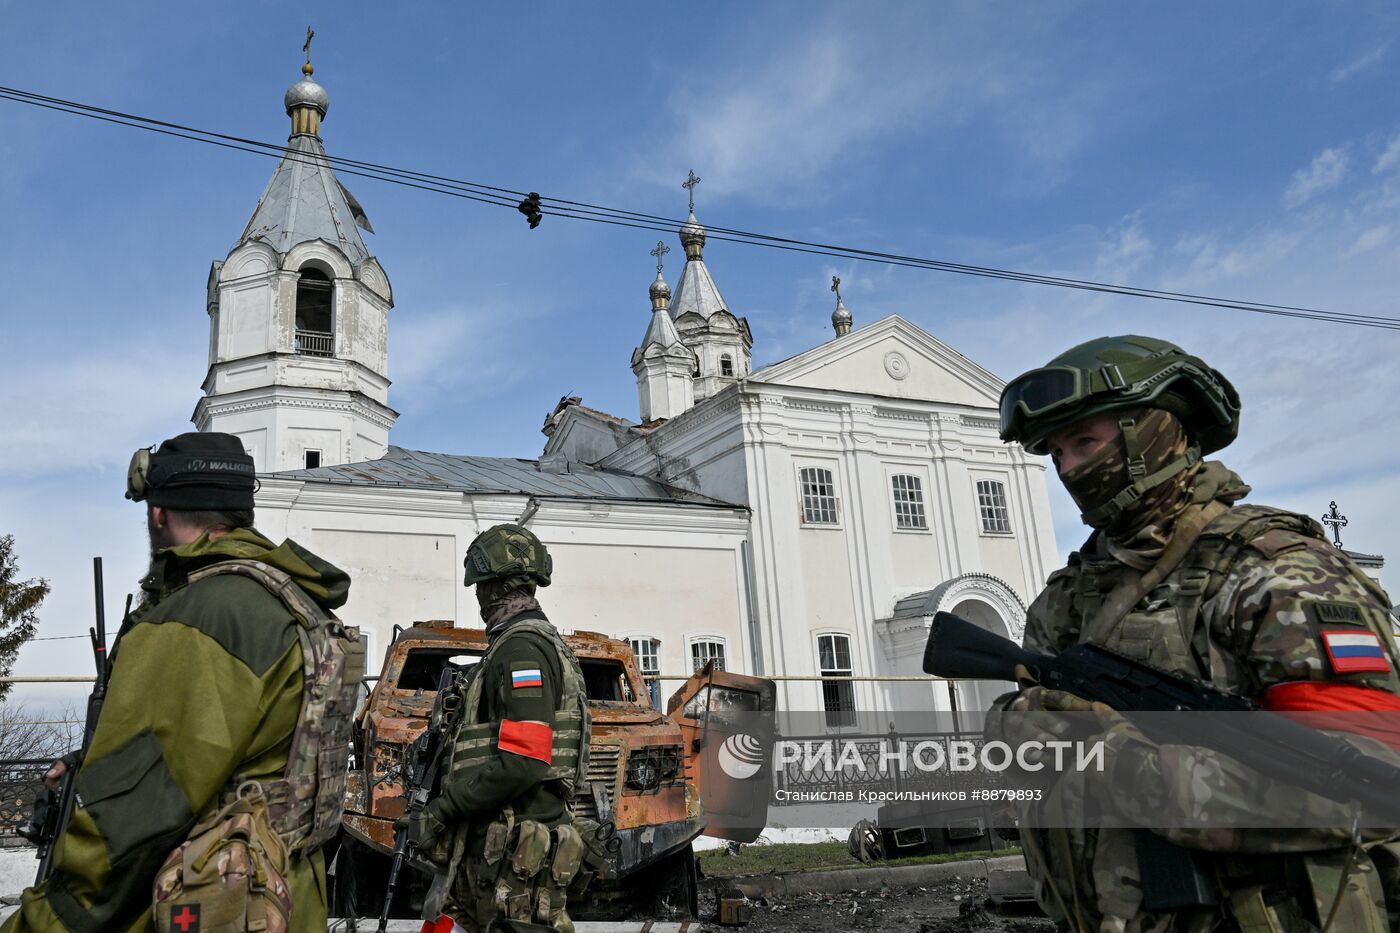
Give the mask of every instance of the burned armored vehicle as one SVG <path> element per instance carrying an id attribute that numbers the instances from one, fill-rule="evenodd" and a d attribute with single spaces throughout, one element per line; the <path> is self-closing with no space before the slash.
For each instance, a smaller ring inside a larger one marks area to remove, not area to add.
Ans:
<path id="1" fill-rule="evenodd" d="M 634 908 L 653 909 L 664 905 L 694 915 L 697 883 L 692 843 L 702 832 L 747 843 L 758 836 L 769 794 L 707 795 L 708 808 L 702 802 L 700 754 L 707 746 L 711 704 L 771 714 L 776 699 L 773 681 L 705 668 L 690 678 L 670 699 L 666 714 L 655 708 L 633 652 L 626 643 L 595 632 L 577 632 L 563 637 L 580 662 L 588 693 L 593 728 L 587 782 L 577 789 L 573 804 L 576 815 L 614 822 L 622 845 L 612 869 L 589 889 L 589 904 L 570 907 L 571 914 L 606 916 Z M 449 621 L 431 621 L 396 630 L 382 670 L 357 715 L 354 733 L 354 758 L 348 780 L 341 849 L 333 869 L 336 904 L 342 916 L 375 915 L 382 905 L 383 885 L 394 844 L 394 822 L 404 811 L 404 765 L 409 745 L 425 730 L 444 664 L 469 665 L 484 654 L 488 643 L 482 628 L 457 628 Z M 393 912 L 414 917 L 426 887 L 428 866 L 416 863 L 413 879 L 401 878 Z"/>

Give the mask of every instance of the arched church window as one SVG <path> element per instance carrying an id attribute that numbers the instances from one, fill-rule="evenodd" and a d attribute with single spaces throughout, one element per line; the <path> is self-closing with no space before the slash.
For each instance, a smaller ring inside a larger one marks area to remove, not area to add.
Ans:
<path id="1" fill-rule="evenodd" d="M 732 357 L 728 354 L 723 354 L 720 358 L 720 375 L 724 377 L 732 377 L 734 374 L 734 370 Z"/>
<path id="2" fill-rule="evenodd" d="M 333 286 L 329 277 L 319 269 L 310 267 L 301 269 L 296 292 L 295 349 L 299 354 L 328 357 L 334 355 L 333 310 Z"/>

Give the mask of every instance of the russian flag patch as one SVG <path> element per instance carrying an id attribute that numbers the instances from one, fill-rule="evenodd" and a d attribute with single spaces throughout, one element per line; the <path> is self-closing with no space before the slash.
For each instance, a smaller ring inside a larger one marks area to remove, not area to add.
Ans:
<path id="1" fill-rule="evenodd" d="M 524 669 L 512 671 L 511 675 L 513 688 L 543 687 L 541 670 L 537 668 Z"/>
<path id="2" fill-rule="evenodd" d="M 1324 630 L 1320 634 L 1334 671 L 1341 674 L 1368 672 L 1390 673 L 1391 666 L 1377 635 L 1370 631 L 1344 630 Z"/>

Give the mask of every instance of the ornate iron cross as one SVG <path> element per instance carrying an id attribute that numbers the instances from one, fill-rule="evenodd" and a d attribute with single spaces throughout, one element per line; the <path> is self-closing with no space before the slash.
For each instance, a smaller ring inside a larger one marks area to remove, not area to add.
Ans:
<path id="1" fill-rule="evenodd" d="M 832 280 L 831 291 L 835 293 L 837 297 L 838 305 L 841 301 L 841 297 L 839 289 L 841 281 L 839 276 L 833 275 Z"/>
<path id="2" fill-rule="evenodd" d="M 1336 502 L 1332 501 L 1329 506 L 1329 511 L 1321 517 L 1321 522 L 1325 525 L 1330 526 L 1334 539 L 1334 546 L 1340 550 L 1343 546 L 1340 537 L 1340 528 L 1349 524 L 1346 516 L 1339 514 Z"/>
<path id="3" fill-rule="evenodd" d="M 659 275 L 662 271 L 664 255 L 671 251 L 664 241 L 659 240 L 655 248 L 649 254 L 657 258 L 657 271 Z"/>
<path id="4" fill-rule="evenodd" d="M 314 37 L 314 29 L 309 25 L 307 29 L 306 40 L 303 49 L 307 57 L 307 64 L 310 64 L 310 53 L 312 41 Z"/>
<path id="5" fill-rule="evenodd" d="M 689 193 L 689 210 L 693 214 L 694 206 L 694 189 L 702 179 L 694 173 L 693 170 L 690 170 L 686 181 L 682 183 L 682 187 L 687 189 Z"/>

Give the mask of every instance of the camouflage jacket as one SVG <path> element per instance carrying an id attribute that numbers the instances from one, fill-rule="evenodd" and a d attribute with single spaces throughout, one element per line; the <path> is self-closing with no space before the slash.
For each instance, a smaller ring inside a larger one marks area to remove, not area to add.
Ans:
<path id="1" fill-rule="evenodd" d="M 288 541 L 277 547 L 251 529 L 163 551 L 143 584 L 147 601 L 124 622 L 114 651 L 107 698 L 77 778 L 78 803 L 68 829 L 58 842 L 55 871 L 43 885 L 24 891 L 21 909 L 4 924 L 2 932 L 151 930 L 152 883 L 164 859 L 176 848 L 234 775 L 257 780 L 281 776 L 301 707 L 303 669 L 297 622 L 280 600 L 252 579 L 225 574 L 187 583 L 188 573 L 222 559 L 256 559 L 288 572 L 308 595 L 330 610 L 345 603 L 350 579 L 341 571 Z M 295 907 L 292 931 L 326 930 L 325 864 L 318 851 L 291 864 L 286 876 Z"/>
<path id="2" fill-rule="evenodd" d="M 1339 681 L 1400 693 L 1395 642 L 1391 635 L 1386 595 L 1341 552 L 1329 544 L 1312 520 L 1266 507 L 1237 506 L 1212 519 L 1184 559 L 1107 631 L 1090 631 L 1090 623 L 1107 594 L 1134 570 L 1110 555 L 1096 535 L 1055 574 L 1028 611 L 1025 647 L 1052 654 L 1088 639 L 1131 657 L 1258 700 L 1271 685 L 1295 681 Z M 1141 902 L 1141 875 L 1131 830 L 1038 830 L 1026 851 L 1042 906 L 1058 918 L 1070 904 L 1090 930 L 1124 932 L 1214 929 L 1220 913 L 1210 909 L 1193 916 L 1145 912 Z M 1112 803 L 1129 818 L 1140 813 L 1142 825 L 1170 825 L 1173 812 L 1189 822 L 1248 811 L 1269 793 L 1260 776 L 1207 749 L 1182 746 L 1160 746 L 1152 773 L 1161 786 L 1118 795 Z M 1218 879 L 1247 852 L 1251 864 L 1285 878 L 1287 867 L 1269 860 L 1279 853 L 1310 852 L 1312 862 L 1331 866 L 1334 879 L 1347 833 L 1340 830 L 1172 830 L 1163 834 L 1175 844 L 1212 851 Z M 1338 615 L 1377 634 L 1387 656 L 1386 671 L 1338 673 L 1318 630 Z M 1323 878 L 1317 906 L 1302 910 L 1324 915 L 1337 888 Z M 1337 825 L 1347 825 L 1340 806 L 1308 796 L 1319 807 L 1338 807 Z M 1290 875 L 1293 897 L 1306 886 Z M 1372 900 L 1380 896 L 1372 883 L 1363 896 Z"/>

